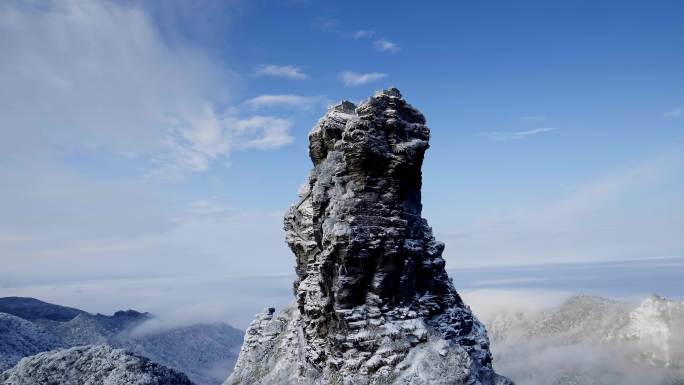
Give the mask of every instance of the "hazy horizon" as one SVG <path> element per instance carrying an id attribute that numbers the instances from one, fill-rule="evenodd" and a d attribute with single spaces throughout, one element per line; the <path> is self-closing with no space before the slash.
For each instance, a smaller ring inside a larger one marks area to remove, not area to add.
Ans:
<path id="1" fill-rule="evenodd" d="M 79 281 L 47 284 L 27 284 L 12 286 L 0 285 L 0 297 L 13 296 L 33 297 L 44 301 L 78 308 L 93 313 L 111 314 L 116 311 L 132 309 L 157 315 L 165 322 L 173 324 L 189 324 L 197 322 L 225 322 L 242 329 L 247 327 L 255 314 L 269 307 L 281 309 L 293 302 L 292 283 L 295 278 L 293 274 L 234 276 L 223 274 L 189 276 L 124 278 L 120 279 Z M 583 294 L 636 303 L 652 295 L 659 295 L 675 301 L 684 301 L 684 257 L 658 259 L 585 263 L 545 264 L 512 267 L 464 268 L 447 269 L 455 286 L 476 313 L 482 312 L 486 314 L 512 306 L 519 306 L 525 308 L 557 305 L 571 296 Z"/>

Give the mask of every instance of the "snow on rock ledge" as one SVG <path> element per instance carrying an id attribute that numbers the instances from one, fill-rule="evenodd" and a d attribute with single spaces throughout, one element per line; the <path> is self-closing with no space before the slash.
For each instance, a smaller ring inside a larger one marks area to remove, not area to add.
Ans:
<path id="1" fill-rule="evenodd" d="M 174 370 L 153 362 L 146 358 L 135 355 L 124 350 L 103 345 L 101 346 L 85 346 L 42 353 L 22 359 L 14 368 L 0 374 L 0 384 L 7 385 L 75 385 L 94 384 L 111 385 L 192 385 L 191 381 L 183 374 Z"/>
<path id="2" fill-rule="evenodd" d="M 226 385 L 267 384 L 466 384 L 470 385 L 511 384 L 509 380 L 494 373 L 486 330 L 463 302 L 446 273 L 442 254 L 444 244 L 436 240 L 426 220 L 421 217 L 421 168 L 430 135 L 422 114 L 404 101 L 396 87 L 377 93 L 358 106 L 346 101 L 331 108 L 309 134 L 309 151 L 314 167 L 300 194 L 300 201 L 285 214 L 286 239 L 296 258 L 295 303 L 277 315 L 273 308 L 258 316 L 249 328 L 234 373 L 225 381 Z"/>

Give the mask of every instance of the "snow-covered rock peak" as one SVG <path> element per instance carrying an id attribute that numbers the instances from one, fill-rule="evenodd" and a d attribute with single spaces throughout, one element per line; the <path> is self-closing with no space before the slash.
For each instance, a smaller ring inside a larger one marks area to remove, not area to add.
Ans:
<path id="1" fill-rule="evenodd" d="M 464 303 L 447 275 L 442 254 L 444 244 L 436 240 L 421 213 L 422 162 L 429 145 L 430 133 L 422 113 L 407 103 L 396 87 L 376 93 L 358 106 L 346 101 L 330 108 L 309 134 L 309 154 L 314 166 L 297 202 L 285 215 L 286 239 L 296 258 L 295 304 L 277 315 L 270 311 L 258 316 L 248 330 L 236 369 L 226 384 L 481 384 L 508 383 L 507 379 L 497 376 L 492 369 L 488 338 L 484 327 Z"/>

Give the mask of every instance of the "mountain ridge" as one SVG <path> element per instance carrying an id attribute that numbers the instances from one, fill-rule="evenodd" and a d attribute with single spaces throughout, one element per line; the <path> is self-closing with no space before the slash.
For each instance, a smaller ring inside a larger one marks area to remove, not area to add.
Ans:
<path id="1" fill-rule="evenodd" d="M 83 346 L 40 353 L 36 355 L 24 358 L 13 368 L 0 374 L 0 382 L 4 385 L 70 385 L 93 384 L 120 385 L 194 385 L 185 374 L 152 361 L 145 357 L 139 356 L 121 349 L 116 349 L 102 344 L 101 346 Z"/>
<path id="2" fill-rule="evenodd" d="M 49 320 L 62 322 L 71 320 L 78 315 L 86 312 L 75 308 L 48 303 L 31 297 L 2 297 L 0 300 L 0 312 L 14 315 L 21 318 L 31 321 L 40 320 Z"/>
<path id="3" fill-rule="evenodd" d="M 650 384 L 655 385 L 684 384 L 684 302 L 670 300 L 654 295 L 635 303 L 620 301 L 589 295 L 575 295 L 558 305 L 529 312 L 501 312 L 493 314 L 483 320 L 488 326 L 492 344 L 492 351 L 502 372 L 521 384 L 551 385 L 571 383 L 575 385 L 615 384 L 630 385 Z"/>
<path id="4" fill-rule="evenodd" d="M 31 298 L 18 297 L 11 297 L 10 301 L 0 298 L 0 303 L 16 303 L 18 298 L 22 304 L 31 304 L 14 311 L 33 320 L 26 319 L 10 314 L 0 313 L 0 331 L 7 329 L 7 333 L 0 333 L 0 371 L 9 369 L 16 364 L 21 358 L 57 348 L 66 348 L 78 346 L 109 345 L 115 348 L 122 348 L 183 372 L 198 385 L 211 385 L 221 383 L 230 372 L 235 362 L 244 333 L 224 322 L 200 323 L 169 328 L 148 330 L 144 333 L 130 333 L 139 326 L 156 319 L 152 314 L 129 310 L 117 311 L 111 315 L 93 314 L 74 308 L 68 308 Z M 64 315 L 76 315 L 65 321 L 54 320 L 70 318 Z M 58 312 L 62 309 L 68 309 L 68 312 Z M 37 313 L 31 314 L 33 308 Z M 46 313 L 49 317 L 43 318 Z"/>

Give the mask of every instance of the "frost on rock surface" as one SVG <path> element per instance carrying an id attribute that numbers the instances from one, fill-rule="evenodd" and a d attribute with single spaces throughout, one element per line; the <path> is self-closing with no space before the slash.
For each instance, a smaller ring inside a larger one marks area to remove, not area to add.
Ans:
<path id="1" fill-rule="evenodd" d="M 191 381 L 182 373 L 153 362 L 146 358 L 138 356 L 121 349 L 116 349 L 104 346 L 85 346 L 42 353 L 23 359 L 12 369 L 0 374 L 0 384 L 7 385 L 180 385 L 192 385 Z"/>
<path id="2" fill-rule="evenodd" d="M 236 367 L 224 384 L 510 384 L 510 380 L 494 374 L 486 330 L 462 300 L 445 272 L 444 245 L 433 237 L 432 230 L 421 216 L 421 167 L 431 134 L 422 114 L 404 101 L 399 91 L 392 88 L 377 93 L 358 106 L 346 101 L 331 108 L 309 134 L 309 153 L 314 167 L 300 194 L 300 200 L 287 211 L 284 222 L 287 242 L 296 257 L 295 303 L 280 313 L 270 309 L 257 317 L 248 329 Z"/>

